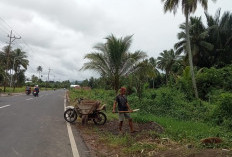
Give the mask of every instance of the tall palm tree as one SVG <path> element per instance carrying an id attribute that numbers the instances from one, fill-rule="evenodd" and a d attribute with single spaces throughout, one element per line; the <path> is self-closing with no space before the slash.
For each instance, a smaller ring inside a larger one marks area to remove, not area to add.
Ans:
<path id="1" fill-rule="evenodd" d="M 6 91 L 6 87 L 8 82 L 9 82 L 10 79 L 9 78 L 8 69 L 9 71 L 9 66 L 7 66 L 8 64 L 8 58 L 11 58 L 12 51 L 10 46 L 6 46 L 2 48 L 2 51 L 0 51 L 0 58 L 3 70 L 4 70 L 3 76 L 4 80 L 4 92 Z"/>
<path id="2" fill-rule="evenodd" d="M 37 72 L 39 72 L 39 80 L 41 77 L 41 75 L 43 68 L 40 66 L 37 67 Z"/>
<path id="3" fill-rule="evenodd" d="M 15 75 L 14 80 L 17 80 L 18 78 L 18 73 L 22 70 L 19 68 L 24 67 L 22 68 L 27 69 L 27 67 L 29 64 L 29 60 L 27 58 L 26 52 L 25 52 L 20 49 L 16 49 L 12 52 L 13 54 L 11 60 L 11 65 L 13 62 L 12 68 L 15 72 Z"/>
<path id="4" fill-rule="evenodd" d="M 0 51 L 0 83 L 1 85 L 4 79 L 4 72 L 5 74 L 4 69 L 4 65 L 3 58 L 4 60 L 4 56 Z"/>
<path id="5" fill-rule="evenodd" d="M 182 10 L 185 16 L 186 24 L 186 39 L 187 41 L 186 50 L 188 54 L 191 74 L 193 86 L 196 98 L 199 98 L 196 84 L 194 72 L 192 58 L 191 48 L 189 32 L 189 16 L 190 14 L 195 12 L 197 8 L 197 5 L 199 2 L 204 9 L 205 10 L 207 10 L 208 6 L 208 0 L 162 0 L 160 1 L 164 2 L 164 11 L 167 12 L 167 11 L 174 12 L 174 15 L 177 11 L 177 9 L 180 4 L 182 5 Z"/>
<path id="6" fill-rule="evenodd" d="M 189 29 L 190 35 L 191 49 L 193 57 L 193 63 L 198 66 L 201 67 L 207 67 L 211 66 L 210 52 L 213 48 L 214 46 L 206 40 L 208 40 L 208 29 L 206 29 L 201 20 L 201 17 L 190 17 Z M 183 24 L 181 24 L 179 28 L 182 30 L 178 35 L 179 42 L 175 44 L 175 48 L 177 53 L 180 54 L 183 52 L 186 53 L 186 47 L 187 43 L 185 29 L 186 31 L 186 26 L 184 22 Z M 188 58 L 188 54 L 186 54 L 186 59 Z"/>
<path id="7" fill-rule="evenodd" d="M 179 58 L 179 55 L 177 53 L 176 54 L 172 48 L 171 50 L 167 51 L 168 50 L 165 50 L 159 54 L 161 55 L 156 59 L 158 60 L 157 63 L 157 67 L 166 72 L 166 83 L 168 82 L 168 78 L 170 74 L 172 67 Z"/>
<path id="8" fill-rule="evenodd" d="M 123 76 L 129 75 L 129 74 L 134 72 L 138 67 L 136 66 L 140 61 L 141 60 L 146 57 L 145 53 L 141 51 L 137 51 L 133 53 L 130 53 L 129 50 L 130 47 L 132 42 L 132 36 L 127 36 L 123 38 L 117 38 L 113 35 L 109 35 L 111 36 L 106 37 L 106 43 L 100 43 L 95 45 L 94 48 L 96 51 L 92 53 L 86 54 L 85 58 L 91 61 L 88 62 L 83 65 L 82 69 L 84 70 L 89 69 L 97 71 L 102 77 L 105 77 L 112 80 L 112 85 L 116 92 L 118 91 L 120 82 L 120 77 Z"/>

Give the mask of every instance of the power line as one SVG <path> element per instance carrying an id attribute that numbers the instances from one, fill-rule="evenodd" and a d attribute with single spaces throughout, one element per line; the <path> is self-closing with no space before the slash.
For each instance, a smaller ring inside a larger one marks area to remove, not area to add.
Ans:
<path id="1" fill-rule="evenodd" d="M 0 28 L 1 30 L 6 33 L 6 35 L 9 33 L 6 31 L 1 27 Z"/>
<path id="2" fill-rule="evenodd" d="M 28 53 L 27 51 L 27 55 L 29 58 L 33 58 L 32 54 L 31 56 L 32 52 L 34 54 L 35 52 L 33 48 L 24 40 L 26 39 L 20 38 L 19 40 L 14 42 L 15 44 L 13 45 L 17 46 L 22 49 L 28 49 L 29 51 Z M 21 37 L 21 35 L 12 28 L 1 16 L 0 19 L 0 28 L 2 31 L 6 33 L 6 38 L 9 31 L 12 31 L 12 33 L 16 34 L 16 35 Z M 36 71 L 35 68 L 29 65 L 28 66 L 28 70 L 32 72 L 33 73 L 37 73 L 37 69 Z M 49 68 L 48 79 L 49 80 L 50 69 L 51 70 L 53 70 Z M 42 65 L 42 67 L 43 67 L 47 68 L 46 67 Z"/>
<path id="3" fill-rule="evenodd" d="M 12 28 L 6 21 L 7 20 L 5 20 L 1 17 L 0 16 L 0 20 L 4 22 L 6 26 L 7 25 L 10 29 L 6 28 L 8 31 L 11 30 L 15 32 L 13 33 L 19 36 L 22 36 Z M 28 43 L 27 45 L 27 43 L 22 37 L 21 39 L 22 43 L 24 43 L 32 52 L 33 54 L 34 52 L 34 51 L 31 46 L 30 47 Z M 8 34 L 8 33 L 7 32 L 7 34 Z"/>
<path id="4" fill-rule="evenodd" d="M 13 29 L 6 23 L 4 19 L 0 17 L 0 20 L 4 22 L 2 23 L 0 23 L 1 27 L 5 29 L 4 31 L 8 32 Z"/>
<path id="5" fill-rule="evenodd" d="M 0 20 L 4 22 L 10 29 L 7 28 L 8 30 L 9 31 L 14 29 L 1 17 L 0 16 Z"/>

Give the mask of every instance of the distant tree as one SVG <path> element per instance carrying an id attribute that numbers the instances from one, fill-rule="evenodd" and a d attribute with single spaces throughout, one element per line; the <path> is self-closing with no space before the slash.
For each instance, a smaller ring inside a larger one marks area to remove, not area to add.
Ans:
<path id="1" fill-rule="evenodd" d="M 154 86 L 155 81 L 154 83 L 154 78 L 158 76 L 159 74 L 160 76 L 160 73 L 157 68 L 157 60 L 152 57 L 150 58 L 149 59 L 149 63 L 151 67 L 151 71 L 149 75 L 152 79 L 152 88 L 154 88 L 155 84 Z"/>
<path id="2" fill-rule="evenodd" d="M 138 67 L 137 69 L 132 76 L 134 80 L 135 86 L 137 91 L 137 95 L 141 100 L 144 89 L 144 85 L 147 81 L 148 83 L 148 78 L 151 77 L 155 76 L 156 74 L 154 73 L 154 69 L 153 65 L 149 63 L 149 59 L 148 61 L 147 59 L 142 62 L 141 62 L 137 65 Z"/>
<path id="3" fill-rule="evenodd" d="M 84 79 L 86 80 L 82 81 L 81 85 L 82 87 L 86 87 L 90 84 L 89 83 L 88 79 Z"/>
<path id="4" fill-rule="evenodd" d="M 38 66 L 37 69 L 38 74 L 39 72 L 39 77 L 37 78 L 41 79 L 41 74 L 43 70 L 42 66 Z"/>
<path id="5" fill-rule="evenodd" d="M 88 82 L 89 87 L 94 88 L 95 86 L 95 80 L 92 76 L 89 80 L 89 84 Z"/>
<path id="6" fill-rule="evenodd" d="M 232 62 L 232 13 L 228 12 L 225 12 L 221 17 L 221 10 L 219 9 L 216 13 L 214 17 L 210 15 L 207 13 L 205 13 L 207 21 L 207 24 L 209 32 L 209 36 L 208 41 L 214 45 L 214 47 L 212 51 L 211 52 L 211 59 L 213 64 L 219 67 L 222 67 L 228 64 L 231 64 Z"/>
<path id="7" fill-rule="evenodd" d="M 31 79 L 33 84 L 37 84 L 38 80 L 38 77 L 34 75 L 32 75 Z"/>
<path id="8" fill-rule="evenodd" d="M 157 59 L 157 67 L 166 72 L 166 83 L 168 82 L 168 78 L 172 69 L 172 67 L 176 62 L 179 58 L 179 55 L 177 53 L 176 54 L 172 48 L 171 50 L 167 51 L 168 50 L 164 50 L 164 51 L 160 53 L 160 55 Z"/>
<path id="9" fill-rule="evenodd" d="M 17 79 L 18 77 L 16 84 L 18 84 L 16 85 L 20 87 L 24 85 L 25 83 L 26 78 L 25 73 L 26 70 L 24 69 L 19 71 L 18 70 L 17 76 L 18 74 Z"/>

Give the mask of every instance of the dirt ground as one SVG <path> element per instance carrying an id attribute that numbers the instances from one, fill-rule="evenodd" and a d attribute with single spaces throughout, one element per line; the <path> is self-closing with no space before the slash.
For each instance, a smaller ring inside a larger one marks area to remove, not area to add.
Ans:
<path id="1" fill-rule="evenodd" d="M 77 121 L 75 124 L 77 128 L 80 132 L 86 144 L 92 153 L 92 156 L 103 157 L 145 157 L 149 156 L 154 157 L 232 157 L 232 151 L 220 149 L 203 149 L 195 148 L 191 145 L 185 145 L 174 142 L 167 138 L 162 138 L 158 135 L 165 130 L 160 125 L 154 122 L 145 123 L 145 124 L 134 123 L 134 127 L 138 132 L 131 134 L 128 126 L 128 122 L 125 122 L 123 126 L 123 135 L 119 134 L 118 129 L 118 121 L 114 120 L 115 121 L 108 121 L 105 125 L 101 126 L 97 126 L 90 122 L 86 125 L 82 126 L 80 121 Z M 156 144 L 158 146 L 154 150 L 144 151 L 142 150 L 132 154 L 126 153 L 122 151 L 123 146 L 110 145 L 102 140 L 102 136 L 108 132 L 114 136 L 131 136 L 136 142 L 143 143 L 143 142 Z M 147 133 L 151 130 L 156 132 L 158 134 L 151 134 Z"/>

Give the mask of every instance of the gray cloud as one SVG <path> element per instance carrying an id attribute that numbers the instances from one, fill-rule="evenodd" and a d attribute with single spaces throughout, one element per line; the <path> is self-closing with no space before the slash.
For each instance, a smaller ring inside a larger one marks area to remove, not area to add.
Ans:
<path id="1" fill-rule="evenodd" d="M 149 57 L 157 57 L 159 53 L 166 49 L 171 49 L 177 40 L 178 27 L 185 20 L 180 8 L 175 16 L 171 13 L 164 14 L 163 9 L 163 5 L 160 0 L 80 0 L 39 0 L 1 0 L 0 5 L 0 14 L 14 30 L 14 33 L 21 35 L 23 40 L 15 41 L 14 46 L 20 46 L 27 52 L 30 65 L 26 73 L 28 77 L 33 74 L 38 75 L 36 69 L 39 65 L 43 67 L 43 80 L 47 78 L 48 68 L 52 68 L 51 73 L 52 78 L 58 80 L 83 80 L 92 76 L 96 77 L 100 76 L 96 73 L 91 71 L 79 71 L 85 62 L 84 57 L 86 54 L 93 51 L 92 47 L 97 43 L 106 41 L 103 39 L 112 33 L 118 37 L 134 34 L 131 51 L 140 50 L 146 51 Z M 209 13 L 214 14 L 217 8 L 221 7 L 223 11 L 231 9 L 232 0 L 225 0 L 213 3 L 209 0 Z M 0 21 L 0 47 L 9 40 L 6 36 L 10 29 L 3 21 Z M 205 14 L 199 5 L 199 7 L 195 15 L 199 16 Z"/>

